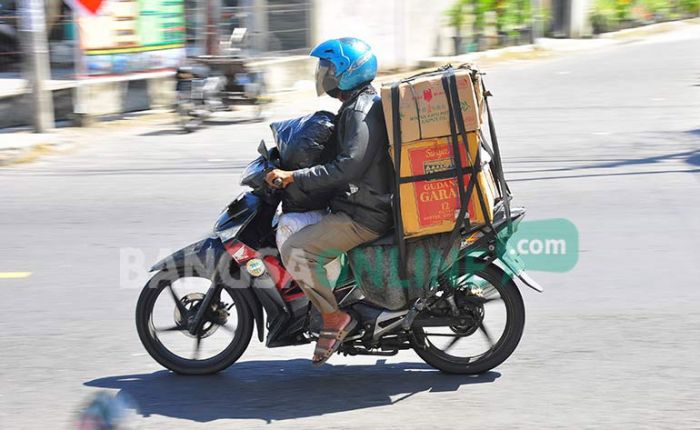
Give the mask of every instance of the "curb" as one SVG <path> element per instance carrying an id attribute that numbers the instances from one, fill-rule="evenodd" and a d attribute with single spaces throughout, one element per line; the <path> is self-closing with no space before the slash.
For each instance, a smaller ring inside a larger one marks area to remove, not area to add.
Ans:
<path id="1" fill-rule="evenodd" d="M 700 18 L 690 18 L 690 19 L 653 24 L 601 34 L 593 38 L 575 39 L 562 39 L 542 38 L 538 39 L 532 44 L 501 48 L 453 56 L 435 56 L 419 61 L 419 68 L 432 68 L 441 66 L 448 63 L 456 64 L 474 62 L 499 62 L 503 61 L 535 59 L 560 54 L 589 51 L 623 44 L 661 34 L 690 28 L 695 25 L 700 25 Z"/>

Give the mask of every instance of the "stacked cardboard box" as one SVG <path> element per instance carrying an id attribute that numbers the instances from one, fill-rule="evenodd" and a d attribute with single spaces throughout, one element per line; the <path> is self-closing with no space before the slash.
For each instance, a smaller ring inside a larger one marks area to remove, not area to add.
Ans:
<path id="1" fill-rule="evenodd" d="M 390 153 L 396 167 L 394 132 L 394 112 L 398 111 L 400 134 L 400 179 L 433 174 L 453 169 L 455 160 L 452 139 L 448 98 L 444 91 L 442 79 L 444 71 L 437 71 L 400 82 L 398 88 L 398 106 L 392 105 L 392 84 L 383 86 L 381 92 L 386 123 L 391 146 Z M 462 166 L 464 168 L 475 166 L 479 161 L 482 165 L 475 179 L 479 186 L 474 188 L 466 207 L 471 224 L 482 224 L 493 219 L 493 209 L 498 193 L 492 173 L 481 155 L 481 144 L 478 131 L 484 121 L 484 106 L 479 73 L 469 68 L 457 68 L 454 72 L 461 114 L 467 138 L 467 145 L 458 137 Z M 453 231 L 460 207 L 460 196 L 457 175 L 445 178 L 412 180 L 399 185 L 400 205 L 404 237 L 408 238 Z M 463 175 L 465 187 L 469 183 L 470 175 Z M 482 210 L 481 199 L 485 205 L 487 211 Z"/>

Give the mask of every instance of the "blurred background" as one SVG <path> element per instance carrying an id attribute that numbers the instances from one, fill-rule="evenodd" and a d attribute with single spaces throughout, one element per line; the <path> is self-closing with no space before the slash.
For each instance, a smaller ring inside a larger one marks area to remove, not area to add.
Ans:
<path id="1" fill-rule="evenodd" d="M 700 428 L 698 412 L 700 337 L 700 253 L 700 0 L 316 0 L 296 1 L 70 0 L 0 0 L 0 283 L 4 311 L 0 317 L 0 425 L 1 429 L 74 428 L 78 414 L 129 407 L 137 428 L 355 429 L 376 428 L 557 428 Z M 260 140 L 273 141 L 269 123 L 325 109 L 337 112 L 339 101 L 316 96 L 313 85 L 315 63 L 307 53 L 318 41 L 341 36 L 361 37 L 375 49 L 381 69 L 376 85 L 449 63 L 475 62 L 483 72 L 497 129 L 505 174 L 517 205 L 527 207 L 526 221 L 569 219 L 579 231 L 576 267 L 566 273 L 531 270 L 530 275 L 545 287 L 544 295 L 522 289 L 527 315 L 524 335 L 514 355 L 493 371 L 475 378 L 442 375 L 425 365 L 410 350 L 391 357 L 333 357 L 321 370 L 310 367 L 311 346 L 270 349 L 254 340 L 240 362 L 218 375 L 188 379 L 167 372 L 146 354 L 134 329 L 134 306 L 154 262 L 207 234 L 221 209 L 240 192 L 239 175 L 254 157 Z"/>
<path id="2" fill-rule="evenodd" d="M 71 118 L 73 114 L 102 115 L 166 105 L 173 99 L 169 72 L 185 62 L 186 57 L 216 56 L 245 58 L 264 74 L 267 93 L 295 89 L 313 70 L 313 62 L 306 55 L 311 47 L 323 40 L 349 34 L 370 41 L 378 56 L 382 71 L 406 70 L 426 65 L 426 60 L 519 45 L 529 46 L 541 39 L 591 38 L 607 32 L 697 16 L 700 12 L 700 0 L 435 0 L 427 4 L 417 0 L 390 1 L 338 0 L 332 2 L 316 0 L 171 0 L 167 1 L 29 0 L 25 2 L 2 0 L 0 4 L 0 103 L 22 107 L 18 110 L 0 109 L 0 127 L 32 124 L 32 105 L 26 95 L 34 76 L 46 82 L 45 89 L 53 94 L 55 115 L 58 120 Z M 100 103 L 90 102 L 95 91 L 99 92 Z M 83 91 L 76 90 L 80 79 L 86 80 Z M 82 3 L 96 5 L 96 14 Z"/>

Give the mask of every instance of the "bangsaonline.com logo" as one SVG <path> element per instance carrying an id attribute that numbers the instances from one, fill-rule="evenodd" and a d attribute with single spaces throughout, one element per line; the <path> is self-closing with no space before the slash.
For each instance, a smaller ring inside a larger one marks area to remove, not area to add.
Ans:
<path id="1" fill-rule="evenodd" d="M 525 266 L 526 270 L 554 272 L 566 272 L 572 270 L 578 261 L 579 247 L 579 236 L 577 228 L 571 221 L 561 218 L 544 220 L 524 221 L 519 224 L 514 234 L 505 242 L 506 252 L 513 256 L 519 255 Z"/>
<path id="2" fill-rule="evenodd" d="M 524 269 L 530 271 L 567 272 L 573 269 L 578 261 L 579 245 L 578 231 L 573 223 L 566 219 L 545 219 L 547 220 L 525 221 L 515 224 L 515 231 L 509 236 L 506 229 L 501 231 L 496 254 L 503 256 L 507 255 L 520 261 Z M 441 264 L 443 255 L 442 249 L 427 246 L 412 253 L 409 264 L 414 275 L 405 278 L 400 274 L 399 265 L 398 247 L 393 246 L 377 247 L 370 253 L 359 253 L 359 257 L 353 259 L 353 272 L 361 277 L 375 279 L 378 283 L 399 287 L 417 284 L 422 285 L 439 271 L 448 269 Z M 120 252 L 120 287 L 125 288 L 137 288 L 148 279 L 151 264 L 169 255 L 172 250 L 161 250 L 155 259 L 148 258 L 142 249 L 122 248 Z M 172 269 L 182 264 L 186 268 L 213 267 L 221 263 L 213 253 L 186 255 L 180 262 L 166 257 L 167 268 Z M 277 250 L 272 249 L 259 250 L 262 255 L 277 255 Z M 219 259 L 230 261 L 230 256 L 218 255 Z M 469 271 L 477 271 L 478 267 L 470 266 Z M 292 275 L 296 275 L 294 268 L 288 268 Z M 450 270 L 459 270 L 461 266 L 457 265 Z M 348 258 L 340 258 L 343 264 L 347 262 Z M 326 271 L 322 266 L 319 270 Z M 328 251 L 333 255 L 339 254 Z"/>

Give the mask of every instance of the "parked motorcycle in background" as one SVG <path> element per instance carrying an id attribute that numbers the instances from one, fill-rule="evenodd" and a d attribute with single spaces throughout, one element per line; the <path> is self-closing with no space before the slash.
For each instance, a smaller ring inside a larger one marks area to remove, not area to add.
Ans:
<path id="1" fill-rule="evenodd" d="M 226 49 L 222 49 L 225 55 L 215 56 L 201 56 L 189 58 L 187 64 L 179 68 L 176 73 L 176 100 L 175 109 L 180 127 L 186 132 L 192 132 L 202 125 L 206 119 L 216 112 L 231 111 L 234 107 L 247 106 L 252 119 L 261 121 L 264 117 L 264 109 L 269 100 L 266 96 L 267 89 L 265 84 L 264 73 L 256 67 L 251 59 L 245 57 L 246 51 L 236 47 L 243 43 L 246 33 L 245 29 L 234 29 Z"/>

